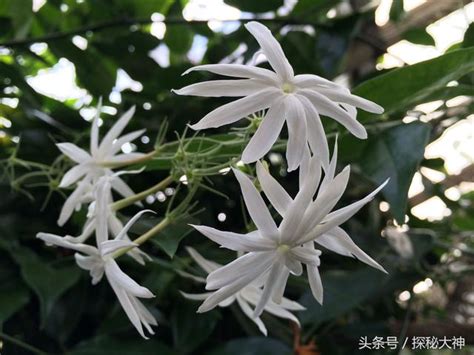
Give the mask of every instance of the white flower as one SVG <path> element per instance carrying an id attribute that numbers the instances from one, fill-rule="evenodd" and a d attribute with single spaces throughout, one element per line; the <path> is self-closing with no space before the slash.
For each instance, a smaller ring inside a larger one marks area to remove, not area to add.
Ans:
<path id="1" fill-rule="evenodd" d="M 227 307 L 236 301 L 243 313 L 253 321 L 264 335 L 267 335 L 267 330 L 260 317 L 254 317 L 251 305 L 255 307 L 262 295 L 261 282 L 253 282 L 241 290 L 218 304 L 221 307 Z M 299 321 L 290 311 L 297 311 L 306 309 L 302 305 L 283 297 L 279 304 L 270 301 L 265 305 L 264 310 L 278 317 L 288 319 L 300 325 Z M 191 247 L 186 247 L 187 251 L 197 264 L 205 271 L 209 274 L 222 266 L 222 265 L 206 259 Z M 191 294 L 179 291 L 184 297 L 193 300 L 204 300 L 211 295 L 211 293 Z M 184 273 L 180 273 L 186 277 L 191 278 L 196 281 L 205 283 L 205 279 Z"/>
<path id="2" fill-rule="evenodd" d="M 131 241 L 127 233 L 120 233 L 125 229 L 123 224 L 111 207 L 113 202 L 112 191 L 113 180 L 126 172 L 119 172 L 112 175 L 107 175 L 99 178 L 96 184 L 94 196 L 94 201 L 89 205 L 88 218 L 84 225 L 82 233 L 77 237 L 65 236 L 66 240 L 75 243 L 83 243 L 92 236 L 98 227 L 99 221 L 107 221 L 107 226 L 113 236 L 121 235 L 121 238 L 126 241 Z M 135 248 L 126 253 L 136 261 L 141 264 L 145 264 L 144 258 L 150 259 L 149 256 L 138 248 Z M 146 212 L 154 212 L 150 210 L 145 210 L 140 213 L 140 215 Z M 99 212 L 101 214 L 101 218 L 95 218 Z"/>
<path id="3" fill-rule="evenodd" d="M 315 298 L 321 303 L 323 298 L 321 281 L 318 270 L 320 251 L 314 248 L 315 242 L 339 254 L 355 257 L 373 267 L 385 271 L 381 266 L 356 246 L 346 233 L 339 227 L 375 196 L 385 185 L 387 181 L 366 197 L 347 206 L 331 212 L 345 190 L 349 176 L 349 165 L 340 173 L 334 177 L 337 155 L 336 151 L 325 173 L 324 178 L 320 185 L 321 165 L 317 157 L 310 158 L 307 150 L 300 169 L 300 189 L 295 198 L 291 198 L 281 186 L 265 169 L 261 163 L 257 161 L 257 172 L 259 183 L 270 202 L 283 219 L 278 228 L 263 199 L 250 179 L 237 169 L 233 171 L 239 182 L 248 211 L 258 230 L 245 234 L 221 231 L 205 226 L 193 226 L 200 232 L 223 247 L 233 250 L 247 253 L 232 262 L 210 273 L 207 279 L 206 290 L 217 290 L 204 301 L 198 311 L 203 312 L 210 310 L 224 300 L 238 292 L 258 278 L 265 278 L 263 293 L 254 311 L 255 316 L 259 316 L 269 300 L 279 303 L 284 292 L 289 274 L 301 275 L 303 271 L 302 264 L 306 265 L 311 289 Z M 317 190 L 316 198 L 312 199 Z"/>
<path id="4" fill-rule="evenodd" d="M 60 183 L 60 187 L 64 188 L 77 183 L 77 187 L 75 189 L 65 202 L 61 211 L 58 221 L 58 225 L 62 226 L 70 217 L 76 208 L 80 208 L 81 204 L 93 201 L 92 195 L 93 187 L 99 177 L 113 174 L 111 167 L 125 165 L 144 156 L 146 154 L 138 153 L 118 154 L 124 144 L 132 141 L 144 133 L 144 130 L 140 130 L 129 133 L 119 138 L 119 136 L 134 114 L 135 108 L 133 107 L 121 116 L 104 137 L 99 145 L 99 127 L 98 123 L 100 108 L 100 103 L 96 115 L 92 123 L 90 145 L 90 153 L 72 143 L 59 143 L 57 145 L 61 152 L 67 156 L 77 164 L 65 173 Z M 112 187 L 125 198 L 134 194 L 128 185 L 120 178 L 115 178 L 112 183 Z"/>
<path id="5" fill-rule="evenodd" d="M 246 163 L 255 162 L 268 152 L 277 139 L 285 121 L 288 127 L 289 136 L 287 148 L 288 171 L 296 169 L 301 162 L 307 142 L 310 144 L 312 151 L 318 153 L 325 167 L 329 160 L 329 153 L 323 127 L 319 115 L 324 115 L 332 118 L 344 126 L 357 137 L 364 139 L 368 136 L 365 129 L 356 119 L 356 107 L 375 113 L 383 113 L 383 108 L 372 102 L 351 94 L 348 89 L 316 75 L 309 74 L 295 75 L 280 45 L 267 28 L 258 22 L 249 22 L 244 26 L 255 37 L 274 72 L 263 68 L 236 64 L 222 64 L 200 65 L 187 70 L 184 74 L 198 70 L 202 70 L 231 77 L 244 78 L 239 80 L 217 80 L 194 84 L 175 91 L 177 94 L 210 97 L 245 97 L 215 109 L 191 127 L 197 130 L 218 127 L 235 122 L 256 112 L 268 108 L 267 114 L 242 154 L 242 160 Z"/>
<path id="6" fill-rule="evenodd" d="M 120 239 L 111 240 L 102 242 L 98 248 L 88 245 L 80 243 L 73 243 L 60 236 L 47 233 L 38 233 L 37 238 L 42 239 L 46 244 L 59 246 L 77 251 L 75 255 L 76 262 L 80 268 L 89 271 L 94 285 L 100 281 L 105 273 L 107 279 L 115 293 L 122 307 L 130 320 L 142 337 L 147 338 L 144 333 L 143 326 L 147 329 L 149 333 L 154 334 L 151 325 L 158 325 L 153 316 L 137 298 L 151 298 L 155 296 L 146 288 L 140 285 L 122 271 L 111 254 L 123 248 L 137 247 L 137 245 L 131 242 Z"/>

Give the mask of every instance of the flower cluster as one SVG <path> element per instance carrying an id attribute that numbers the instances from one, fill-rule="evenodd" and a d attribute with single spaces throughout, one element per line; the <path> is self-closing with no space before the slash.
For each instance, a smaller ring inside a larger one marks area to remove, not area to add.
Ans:
<path id="1" fill-rule="evenodd" d="M 384 268 L 357 246 L 340 226 L 355 214 L 385 186 L 386 182 L 362 199 L 342 208 L 335 208 L 349 183 L 350 165 L 337 172 L 337 140 L 331 157 L 320 115 L 334 119 L 359 138 L 365 139 L 368 133 L 356 117 L 358 108 L 375 113 L 382 113 L 383 109 L 375 103 L 351 94 L 349 90 L 324 78 L 310 74 L 295 75 L 280 45 L 267 28 L 260 23 L 250 22 L 244 26 L 254 36 L 273 71 L 252 65 L 230 64 L 199 65 L 184 73 L 201 70 L 241 79 L 209 81 L 190 85 L 175 91 L 179 95 L 243 97 L 216 109 L 190 127 L 196 130 L 218 127 L 232 123 L 263 110 L 263 119 L 242 153 L 242 161 L 247 164 L 256 163 L 256 181 L 237 169 L 233 169 L 255 229 L 244 234 L 218 230 L 205 225 L 192 225 L 196 230 L 222 247 L 237 252 L 237 258 L 225 266 L 206 259 L 192 248 L 187 248 L 189 255 L 208 275 L 204 278 L 177 269 L 182 276 L 204 283 L 208 292 L 200 294 L 181 293 L 186 298 L 203 301 L 197 312 L 206 312 L 218 306 L 225 307 L 236 302 L 246 316 L 252 319 L 263 334 L 268 332 L 260 317 L 263 311 L 299 323 L 297 318 L 289 311 L 301 311 L 305 307 L 284 297 L 287 281 L 290 275 L 301 276 L 306 271 L 312 293 L 318 302 L 323 303 L 323 287 L 319 271 L 321 250 L 319 246 L 344 256 L 354 257 L 370 266 L 385 272 Z M 128 317 L 140 334 L 145 337 L 144 328 L 153 335 L 152 325 L 157 325 L 156 320 L 139 299 L 153 297 L 153 293 L 126 275 L 117 264 L 116 257 L 127 254 L 142 265 L 148 256 L 137 248 L 159 229 L 151 230 L 132 242 L 127 232 L 146 210 L 139 212 L 124 225 L 118 216 L 113 199 L 116 193 L 132 204 L 147 196 L 134 193 L 121 177 L 126 172 L 114 169 L 141 162 L 151 155 L 139 153 L 119 154 L 121 147 L 142 135 L 143 129 L 120 136 L 135 112 L 133 108 L 120 117 L 99 144 L 99 115 L 93 119 L 89 153 L 71 143 L 59 143 L 58 148 L 76 164 L 63 177 L 59 187 L 75 187 L 62 208 L 58 222 L 61 227 L 81 205 L 88 205 L 88 215 L 81 234 L 75 237 L 40 233 L 36 236 L 47 244 L 76 250 L 75 259 L 79 267 L 89 271 L 94 285 L 105 276 Z M 278 139 L 285 121 L 288 129 L 286 156 L 288 171 L 299 170 L 299 192 L 293 197 L 289 195 L 260 161 Z M 281 223 L 277 223 L 256 185 L 260 187 L 271 205 L 281 217 Z M 96 243 L 90 242 L 94 234 Z M 156 227 L 164 228 L 165 224 Z"/>

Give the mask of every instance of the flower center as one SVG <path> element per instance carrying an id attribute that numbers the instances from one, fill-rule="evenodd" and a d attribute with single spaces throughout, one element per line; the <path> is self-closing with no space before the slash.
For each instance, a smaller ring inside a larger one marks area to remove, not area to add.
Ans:
<path id="1" fill-rule="evenodd" d="M 282 244 L 278 246 L 277 251 L 282 254 L 287 253 L 291 248 L 290 246 L 285 244 Z"/>
<path id="2" fill-rule="evenodd" d="M 284 93 L 287 94 L 293 93 L 295 88 L 293 84 L 288 82 L 286 82 L 282 84 L 281 88 Z"/>

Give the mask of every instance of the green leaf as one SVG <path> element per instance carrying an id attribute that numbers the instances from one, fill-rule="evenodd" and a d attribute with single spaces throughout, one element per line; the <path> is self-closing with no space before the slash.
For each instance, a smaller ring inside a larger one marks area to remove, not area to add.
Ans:
<path id="1" fill-rule="evenodd" d="M 403 17 L 405 13 L 403 4 L 404 2 L 404 0 L 393 0 L 393 1 L 390 8 L 390 19 L 397 22 Z"/>
<path id="2" fill-rule="evenodd" d="M 403 32 L 402 38 L 406 40 L 415 44 L 425 45 L 430 46 L 435 46 L 435 42 L 433 38 L 425 29 L 421 28 L 417 28 L 406 31 L 404 34 Z"/>
<path id="3" fill-rule="evenodd" d="M 41 318 L 43 322 L 51 312 L 57 299 L 62 295 L 78 281 L 80 274 L 79 270 L 76 266 L 72 266 L 53 267 L 40 260 L 38 256 L 30 250 L 23 248 L 17 248 L 10 254 L 20 266 L 22 277 L 28 286 L 30 286 L 38 296 L 40 302 Z"/>
<path id="4" fill-rule="evenodd" d="M 227 0 L 224 2 L 229 5 L 234 6 L 243 11 L 248 12 L 258 13 L 272 11 L 276 11 L 279 7 L 283 6 L 284 2 L 283 0 L 267 0 L 263 1 L 247 0 Z"/>
<path id="5" fill-rule="evenodd" d="M 11 316 L 27 304 L 30 298 L 29 290 L 20 282 L 15 280 L 2 284 L 0 288 L 0 328 L 4 321 L 8 320 Z"/>
<path id="6" fill-rule="evenodd" d="M 471 23 L 468 28 L 464 34 L 464 38 L 462 43 L 462 47 L 464 48 L 473 47 L 474 45 L 474 23 Z"/>
<path id="7" fill-rule="evenodd" d="M 359 305 L 377 292 L 384 284 L 388 280 L 388 276 L 380 271 L 369 268 L 365 268 L 352 272 L 344 272 L 338 271 L 323 273 L 322 280 L 324 291 L 324 303 L 322 307 L 314 298 L 311 291 L 307 291 L 302 297 L 299 302 L 308 309 L 304 312 L 301 312 L 299 317 L 303 326 L 311 326 L 315 328 L 326 321 L 334 319 L 346 313 Z"/>
<path id="8" fill-rule="evenodd" d="M 425 146 L 427 144 L 430 132 L 430 125 L 420 122 L 414 122 L 410 124 L 403 124 L 384 131 L 376 135 L 373 135 L 366 146 L 360 162 L 361 168 L 364 174 L 371 179 L 374 183 L 380 184 L 390 177 L 389 182 L 382 192 L 390 206 L 391 211 L 393 215 L 399 223 L 403 223 L 404 219 L 408 196 L 408 191 L 415 172 L 423 158 Z"/>
<path id="9" fill-rule="evenodd" d="M 176 354 L 164 344 L 158 340 L 152 339 L 154 338 L 145 341 L 137 335 L 134 339 L 128 339 L 121 337 L 103 336 L 99 336 L 90 340 L 87 340 L 81 343 L 71 351 L 66 352 L 71 355 L 95 355 L 99 354 L 104 355 L 130 355 L 128 354 L 141 355 L 157 354 L 164 355 L 171 355 Z"/>
<path id="10" fill-rule="evenodd" d="M 444 87 L 450 82 L 458 79 L 464 75 L 474 70 L 474 48 L 456 50 L 436 58 L 409 66 L 396 69 L 365 82 L 354 89 L 353 93 L 375 102 L 384 107 L 387 113 L 409 109 L 415 104 L 420 103 L 434 91 Z M 358 118 L 363 121 L 375 116 L 361 111 Z"/>
<path id="11" fill-rule="evenodd" d="M 219 312 L 213 311 L 200 314 L 196 314 L 197 303 L 195 302 L 180 299 L 174 304 L 176 305 L 171 315 L 171 325 L 174 343 L 175 348 L 179 354 L 186 354 L 191 353 L 209 338 L 215 327 L 220 316 Z"/>
<path id="12" fill-rule="evenodd" d="M 294 354 L 292 350 L 287 344 L 275 339 L 263 337 L 247 337 L 249 338 L 236 339 L 232 340 L 221 346 L 211 351 L 208 355 L 289 355 Z"/>

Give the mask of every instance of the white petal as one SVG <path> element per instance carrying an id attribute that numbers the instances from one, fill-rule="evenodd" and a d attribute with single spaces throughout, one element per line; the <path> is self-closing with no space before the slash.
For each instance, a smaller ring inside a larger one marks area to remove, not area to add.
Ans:
<path id="1" fill-rule="evenodd" d="M 318 112 L 307 98 L 301 95 L 297 95 L 298 99 L 302 102 L 305 112 L 306 119 L 308 131 L 308 140 L 312 150 L 314 154 L 318 156 L 322 162 L 322 164 L 325 168 L 329 163 L 329 150 L 327 140 L 321 120 Z"/>
<path id="2" fill-rule="evenodd" d="M 147 129 L 143 129 L 135 131 L 134 131 L 124 135 L 123 136 L 119 138 L 113 143 L 112 148 L 109 154 L 113 155 L 120 151 L 122 147 L 125 143 L 128 143 L 133 141 L 137 138 L 141 136 L 146 130 Z"/>
<path id="3" fill-rule="evenodd" d="M 190 126 L 193 130 L 198 130 L 210 128 L 215 128 L 235 122 L 260 110 L 270 107 L 276 99 L 280 96 L 280 92 L 275 88 L 269 88 L 248 96 L 222 106 L 210 112 L 197 123 Z"/>
<path id="4" fill-rule="evenodd" d="M 289 139 L 288 139 L 286 155 L 288 166 L 288 171 L 292 171 L 298 168 L 303 157 L 307 144 L 307 129 L 304 109 L 300 101 L 295 98 L 291 97 L 291 99 L 286 100 L 285 106 L 287 107 L 286 116 L 287 114 L 287 123 Z"/>
<path id="5" fill-rule="evenodd" d="M 134 153 L 126 153 L 118 155 L 108 157 L 107 156 L 103 162 L 104 163 L 110 163 L 112 164 L 117 163 L 121 163 L 125 164 L 130 162 L 131 163 L 138 159 L 139 159 L 145 156 L 147 154 L 141 153 L 136 152 Z"/>
<path id="6" fill-rule="evenodd" d="M 59 186 L 60 188 L 64 188 L 69 186 L 73 184 L 83 177 L 84 175 L 88 173 L 89 170 L 87 165 L 83 164 L 80 164 L 73 167 L 66 172 L 63 177 L 61 181 Z"/>
<path id="7" fill-rule="evenodd" d="M 312 74 L 301 74 L 295 76 L 293 81 L 296 86 L 303 89 L 306 88 L 316 88 L 325 87 L 325 86 L 337 89 L 343 89 L 341 86 L 329 80 L 319 76 Z"/>
<path id="8" fill-rule="evenodd" d="M 81 163 L 87 161 L 91 159 L 91 157 L 86 151 L 71 143 L 58 143 L 56 145 L 64 155 L 68 156 L 70 159 L 77 163 Z"/>
<path id="9" fill-rule="evenodd" d="M 273 262 L 274 258 L 274 253 L 268 252 L 260 252 L 258 253 L 248 253 L 212 272 L 208 275 L 207 280 L 206 289 L 210 290 L 219 288 L 238 281 L 242 279 L 248 280 L 245 285 L 249 283 L 258 276 L 266 272 Z"/>
<path id="10" fill-rule="evenodd" d="M 294 322 L 299 326 L 300 326 L 300 322 L 299 321 L 294 315 L 278 304 L 273 303 L 275 302 L 269 301 L 266 306 L 264 310 L 268 312 L 269 313 L 281 318 L 288 319 Z"/>
<path id="11" fill-rule="evenodd" d="M 239 64 L 210 64 L 206 65 L 202 65 L 193 67 L 185 71 L 182 75 L 185 75 L 193 71 L 208 71 L 219 75 L 223 75 L 233 77 L 252 78 L 256 78 L 265 80 L 269 82 L 276 82 L 278 78 L 277 78 L 276 74 L 269 70 L 261 68 L 255 66 L 251 66 Z"/>
<path id="12" fill-rule="evenodd" d="M 97 185 L 95 193 L 96 203 L 94 213 L 96 221 L 96 239 L 98 246 L 103 242 L 108 240 L 109 233 L 108 230 L 108 224 L 109 214 L 112 213 L 109 208 L 110 190 L 110 184 L 109 179 L 107 177 L 99 179 Z"/>
<path id="13" fill-rule="evenodd" d="M 278 138 L 286 118 L 282 113 L 283 109 L 283 103 L 277 102 L 271 106 L 254 135 L 252 137 L 242 153 L 242 161 L 245 163 L 252 163 L 264 156 L 271 148 Z"/>
<path id="14" fill-rule="evenodd" d="M 130 241 L 122 240 L 114 239 L 116 240 L 109 240 L 101 243 L 100 246 L 101 255 L 104 256 L 111 254 L 121 249 L 128 248 L 132 248 L 137 246 L 139 245 Z"/>
<path id="15" fill-rule="evenodd" d="M 217 269 L 221 267 L 222 267 L 222 265 L 206 259 L 192 247 L 186 247 L 186 249 L 189 254 L 192 258 L 202 269 L 208 273 L 208 274 Z"/>
<path id="16" fill-rule="evenodd" d="M 129 293 L 137 297 L 146 298 L 150 298 L 154 297 L 153 293 L 146 288 L 140 285 L 122 271 L 114 260 L 112 259 L 106 261 L 105 268 L 106 276 L 109 281 L 111 280 Z"/>
<path id="17" fill-rule="evenodd" d="M 333 152 L 332 158 L 329 164 L 324 170 L 325 172 L 325 176 L 321 184 L 320 190 L 325 190 L 329 184 L 331 184 L 334 178 L 337 165 L 338 149 L 338 137 L 336 136 Z"/>
<path id="18" fill-rule="evenodd" d="M 90 143 L 90 151 L 93 157 L 96 155 L 98 150 L 99 130 L 99 120 L 100 114 L 102 107 L 102 98 L 99 98 L 99 100 L 98 105 L 96 109 L 96 113 L 92 122 L 91 130 Z"/>
<path id="19" fill-rule="evenodd" d="M 143 214 L 148 213 L 156 213 L 152 210 L 142 210 L 134 215 L 127 223 L 120 232 L 121 233 L 117 234 L 115 238 L 118 239 L 124 239 L 126 236 L 128 231 L 132 226 L 132 225 L 136 223 L 137 221 Z"/>
<path id="20" fill-rule="evenodd" d="M 381 189 L 388 183 L 389 179 L 388 179 L 375 190 L 364 198 L 350 205 L 330 213 L 324 219 L 322 223 L 318 225 L 313 229 L 302 239 L 302 243 L 310 241 L 327 232 L 333 228 L 340 225 L 346 221 L 350 218 L 362 208 L 366 203 L 370 202 Z"/>
<path id="21" fill-rule="evenodd" d="M 298 91 L 298 93 L 308 98 L 314 106 L 318 112 L 324 115 L 332 118 L 341 124 L 345 127 L 354 135 L 358 138 L 363 139 L 367 139 L 367 133 L 363 125 L 360 123 L 346 111 L 337 104 L 333 102 L 323 95 L 318 93 L 318 92 L 307 89 Z"/>
<path id="22" fill-rule="evenodd" d="M 72 214 L 77 206 L 81 204 L 85 192 L 89 189 L 90 185 L 88 179 L 84 179 L 78 183 L 77 187 L 73 192 L 66 200 L 61 210 L 59 218 L 57 222 L 59 226 L 63 226 L 65 222 L 69 219 Z"/>
<path id="23" fill-rule="evenodd" d="M 112 179 L 111 184 L 113 189 L 119 193 L 122 197 L 126 198 L 131 196 L 135 194 L 133 190 L 119 177 L 117 177 Z"/>
<path id="24" fill-rule="evenodd" d="M 367 264 L 368 265 L 386 273 L 388 272 L 379 264 L 374 260 L 355 244 L 349 236 L 344 230 L 339 227 L 336 227 L 316 239 L 315 242 L 332 251 L 345 256 L 354 257 Z"/>
<path id="25" fill-rule="evenodd" d="M 296 259 L 305 264 L 309 264 L 319 266 L 320 262 L 319 256 L 321 255 L 321 251 L 319 250 L 306 248 L 304 247 L 296 247 L 291 250 L 291 255 Z"/>
<path id="26" fill-rule="evenodd" d="M 384 111 L 383 107 L 373 102 L 358 96 L 352 95 L 349 91 L 345 92 L 338 90 L 334 90 L 327 88 L 318 88 L 317 91 L 323 94 L 333 101 L 335 101 L 348 104 L 353 106 L 358 107 L 372 113 L 379 114 L 383 113 Z"/>
<path id="27" fill-rule="evenodd" d="M 267 83 L 253 79 L 243 79 L 241 80 L 219 80 L 207 81 L 190 85 L 177 90 L 172 90 L 179 95 L 187 95 L 205 97 L 234 97 L 247 96 L 258 92 L 268 87 Z"/>
<path id="28" fill-rule="evenodd" d="M 119 285 L 115 282 L 109 279 L 109 282 L 115 293 L 121 305 L 127 316 L 133 325 L 139 333 L 143 338 L 148 339 L 145 335 L 142 326 L 140 318 L 137 310 L 134 305 L 131 301 L 131 296 Z"/>
<path id="29" fill-rule="evenodd" d="M 267 336 L 267 330 L 264 324 L 260 318 L 261 317 L 253 317 L 253 311 L 249 305 L 245 300 L 240 297 L 236 297 L 237 301 L 241 309 L 245 315 L 255 323 L 260 331 L 266 336 Z"/>
<path id="30" fill-rule="evenodd" d="M 98 255 L 97 249 L 89 245 L 78 243 L 73 243 L 68 241 L 64 238 L 53 234 L 47 233 L 38 233 L 36 236 L 37 238 L 42 240 L 48 245 L 53 245 L 74 250 L 88 255 Z"/>
<path id="31" fill-rule="evenodd" d="M 179 291 L 182 296 L 187 299 L 192 300 L 197 300 L 201 301 L 204 300 L 209 297 L 212 293 L 212 292 L 203 293 L 199 294 L 194 294 L 186 293 L 182 291 Z"/>
<path id="32" fill-rule="evenodd" d="M 321 304 L 323 303 L 323 288 L 322 281 L 320 276 L 319 271 L 317 266 L 309 265 L 307 265 L 308 277 L 309 282 L 312 293 L 315 299 Z"/>
<path id="33" fill-rule="evenodd" d="M 106 157 L 108 153 L 113 144 L 113 141 L 118 138 L 133 116 L 135 112 L 135 107 L 133 106 L 120 117 L 107 133 L 102 140 L 99 147 L 99 152 L 102 157 Z"/>
<path id="34" fill-rule="evenodd" d="M 252 21 L 245 24 L 246 29 L 254 36 L 275 72 L 285 81 L 293 80 L 294 74 L 293 69 L 287 59 L 279 43 L 273 36 L 270 30 L 266 26 L 254 21 Z"/>
<path id="35" fill-rule="evenodd" d="M 255 287 L 249 286 L 244 289 L 241 293 L 244 298 L 250 303 L 254 305 L 256 305 L 260 299 L 262 293 L 261 289 Z M 296 302 L 283 297 L 280 304 L 278 306 L 285 308 L 289 310 L 305 310 L 305 307 Z"/>
<path id="36" fill-rule="evenodd" d="M 248 211 L 253 221 L 263 237 L 270 238 L 276 240 L 279 234 L 278 229 L 262 197 L 255 187 L 251 180 L 243 173 L 237 169 L 233 169 L 235 175 L 240 185 L 245 203 Z"/>
<path id="37" fill-rule="evenodd" d="M 280 262 L 275 262 L 271 268 L 267 279 L 265 283 L 262 295 L 254 311 L 254 317 L 259 317 L 263 311 L 268 302 L 272 297 L 275 288 L 276 282 L 279 278 L 284 269 L 284 265 Z"/>
<path id="38" fill-rule="evenodd" d="M 286 212 L 292 201 L 292 199 L 285 190 L 271 175 L 263 166 L 258 160 L 256 166 L 258 180 L 266 196 L 272 205 L 282 217 Z"/>
<path id="39" fill-rule="evenodd" d="M 291 253 L 287 253 L 284 258 L 284 263 L 285 265 L 290 271 L 293 275 L 299 276 L 303 273 L 303 269 L 302 265 L 300 261 L 292 257 Z"/>
<path id="40" fill-rule="evenodd" d="M 284 293 L 289 275 L 290 273 L 288 269 L 284 269 L 276 281 L 275 286 L 275 291 L 274 291 L 272 299 L 275 303 L 280 304 L 283 298 Z M 268 306 L 264 308 L 267 310 Z"/>
<path id="41" fill-rule="evenodd" d="M 248 235 L 222 231 L 206 226 L 190 225 L 210 239 L 224 247 L 236 251 L 266 251 L 275 249 L 274 243 L 273 243 L 268 239 Z"/>

